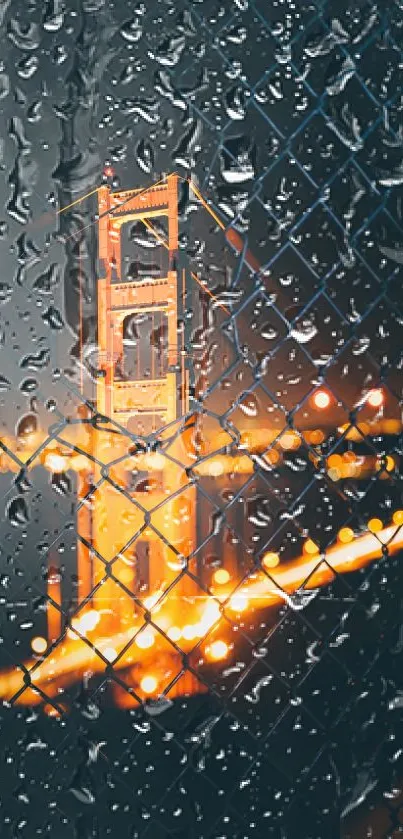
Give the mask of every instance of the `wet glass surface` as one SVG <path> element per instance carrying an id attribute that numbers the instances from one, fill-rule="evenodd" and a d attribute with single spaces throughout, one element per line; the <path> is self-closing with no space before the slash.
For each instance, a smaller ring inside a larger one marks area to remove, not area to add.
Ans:
<path id="1" fill-rule="evenodd" d="M 402 430 L 402 6 L 396 3 L 217 1 L 138 2 L 4 0 L 0 5 L 1 216 L 0 339 L 0 481 L 2 494 L 0 556 L 1 837 L 122 837 L 129 839 L 394 838 L 402 829 L 402 494 L 400 473 Z M 167 216 L 142 217 L 117 197 L 118 211 L 102 210 L 100 196 L 135 190 L 164 187 L 177 172 L 173 215 L 180 225 L 177 245 Z M 103 335 L 100 315 L 101 306 L 115 317 L 113 338 Z M 115 221 L 119 211 L 127 214 L 121 229 Z"/>

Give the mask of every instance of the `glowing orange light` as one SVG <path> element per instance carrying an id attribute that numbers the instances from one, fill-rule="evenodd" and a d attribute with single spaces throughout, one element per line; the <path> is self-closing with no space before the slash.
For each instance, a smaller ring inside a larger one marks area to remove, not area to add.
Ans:
<path id="1" fill-rule="evenodd" d="M 135 641 L 136 645 L 139 649 L 147 649 L 153 646 L 155 640 L 154 635 L 151 631 L 144 630 L 139 633 L 136 637 Z"/>
<path id="2" fill-rule="evenodd" d="M 304 552 L 311 555 L 317 554 L 319 552 L 319 548 L 317 544 L 312 541 L 314 540 L 309 539 L 305 542 L 304 547 Z"/>
<path id="3" fill-rule="evenodd" d="M 187 625 L 183 627 L 182 634 L 184 639 L 190 641 L 194 639 L 196 637 L 197 631 L 196 627 L 193 625 Z"/>
<path id="4" fill-rule="evenodd" d="M 217 640 L 212 643 L 209 649 L 209 654 L 212 659 L 216 661 L 224 659 L 227 656 L 229 649 L 228 645 L 222 640 Z"/>
<path id="5" fill-rule="evenodd" d="M 297 434 L 291 431 L 286 431 L 281 437 L 279 442 L 282 449 L 287 450 L 298 448 L 301 442 Z"/>
<path id="6" fill-rule="evenodd" d="M 369 392 L 367 396 L 367 400 L 368 404 L 375 408 L 379 407 L 383 404 L 384 400 L 384 394 L 382 389 L 374 389 Z"/>
<path id="7" fill-rule="evenodd" d="M 197 633 L 201 635 L 207 633 L 215 623 L 219 620 L 221 615 L 220 610 L 219 604 L 213 600 L 209 600 L 206 605 L 204 609 L 202 617 L 197 627 Z"/>
<path id="8" fill-rule="evenodd" d="M 308 432 L 307 437 L 308 440 L 311 444 L 316 445 L 320 444 L 324 440 L 325 436 L 323 432 L 321 430 L 317 429 L 310 432 Z"/>
<path id="9" fill-rule="evenodd" d="M 338 534 L 338 538 L 341 543 L 346 544 L 351 543 L 354 539 L 354 532 L 351 528 L 347 527 L 343 527 L 345 528 L 341 528 Z"/>
<path id="10" fill-rule="evenodd" d="M 279 564 L 280 560 L 279 555 L 274 552 L 267 552 L 263 557 L 262 562 L 265 567 L 269 569 L 275 568 Z"/>
<path id="11" fill-rule="evenodd" d="M 36 653 L 39 654 L 44 653 L 47 648 L 47 642 L 45 638 L 39 636 L 34 638 L 31 641 L 31 646 L 32 650 Z"/>
<path id="12" fill-rule="evenodd" d="M 269 450 L 271 451 L 265 453 L 263 457 L 264 460 L 273 465 L 279 462 L 280 458 L 280 457 L 279 453 L 274 449 Z"/>
<path id="13" fill-rule="evenodd" d="M 141 679 L 140 686 L 142 691 L 147 694 L 151 694 L 155 692 L 157 688 L 158 683 L 156 678 L 151 675 L 147 675 L 149 676 L 145 676 Z"/>
<path id="14" fill-rule="evenodd" d="M 328 457 L 327 462 L 328 467 L 333 468 L 339 468 L 342 463 L 342 459 L 341 455 L 337 454 L 333 454 Z"/>
<path id="15" fill-rule="evenodd" d="M 224 472 L 224 465 L 222 460 L 218 458 L 213 458 L 208 466 L 208 471 L 209 475 L 213 477 L 217 477 L 221 476 Z"/>
<path id="16" fill-rule="evenodd" d="M 329 407 L 331 401 L 329 393 L 325 390 L 318 390 L 314 395 L 313 400 L 315 407 L 321 410 L 324 410 Z"/>
<path id="17" fill-rule="evenodd" d="M 85 455 L 80 454 L 76 454 L 70 458 L 70 464 L 73 469 L 77 471 L 83 471 L 88 469 L 89 465 L 89 461 Z"/>
<path id="18" fill-rule="evenodd" d="M 58 709 L 53 706 L 49 704 L 48 704 L 43 707 L 43 709 L 44 713 L 48 716 L 54 718 L 60 718 L 61 714 Z M 60 708 L 61 708 L 61 712 L 67 713 L 67 708 L 63 706 L 60 706 L 60 703 L 58 703 Z"/>
<path id="19" fill-rule="evenodd" d="M 50 470 L 55 473 L 59 473 L 63 472 L 66 468 L 66 460 L 67 459 L 56 453 L 48 453 L 45 460 L 45 466 Z"/>
<path id="20" fill-rule="evenodd" d="M 174 626 L 171 626 L 167 631 L 167 635 L 172 641 L 177 642 L 181 637 L 181 631 L 178 627 Z"/>
<path id="21" fill-rule="evenodd" d="M 306 539 L 302 556 L 283 563 L 276 552 L 262 554 L 261 565 L 276 572 L 254 573 L 229 599 L 227 563 L 214 574 L 214 597 L 188 594 L 188 578 L 176 586 L 171 612 L 169 602 L 172 574 L 165 579 L 165 566 L 176 573 L 183 570 L 183 557 L 193 555 L 196 539 L 195 494 L 175 464 L 182 460 L 175 443 L 169 442 L 169 457 L 121 442 L 105 429 L 102 436 L 74 423 L 63 431 L 63 444 L 52 442 L 39 461 L 56 474 L 70 468 L 81 472 L 77 494 L 80 501 L 77 528 L 83 541 L 78 544 L 78 602 L 93 602 L 72 620 L 67 635 L 31 674 L 33 688 L 40 685 L 55 698 L 63 687 L 88 673 L 104 673 L 106 661 L 112 661 L 116 670 L 137 667 L 161 636 L 134 611 L 130 598 L 117 593 L 112 580 L 102 579 L 105 569 L 90 547 L 95 533 L 98 555 L 117 558 L 118 582 L 130 584 L 132 595 L 142 586 L 133 586 L 134 570 L 125 566 L 126 560 L 122 546 L 136 530 L 148 544 L 150 590 L 143 604 L 147 610 L 160 611 L 159 627 L 173 642 L 183 638 L 185 651 L 216 627 L 227 609 L 243 613 L 283 602 L 283 594 L 303 587 L 311 588 L 331 582 L 334 567 L 345 573 L 364 566 L 381 555 L 382 542 L 395 552 L 403 547 L 403 509 L 393 515 L 393 526 L 384 529 L 380 519 L 371 519 L 366 534 L 355 534 L 350 527 L 340 528 L 337 543 L 323 552 L 329 559 L 329 569 L 317 572 L 321 549 L 310 539 Z M 109 374 L 112 393 L 111 406 L 120 405 L 119 414 L 132 415 L 160 408 L 167 422 L 179 419 L 176 407 L 176 375 L 159 384 L 126 383 L 123 388 L 115 381 L 114 362 L 107 337 L 117 324 L 106 302 L 109 279 L 100 292 L 98 317 L 99 328 L 99 357 L 103 372 Z M 100 463 L 110 462 L 112 453 L 111 477 L 118 487 L 127 467 L 122 462 L 130 452 L 132 473 L 164 471 L 164 480 L 159 484 L 150 474 L 147 484 L 157 497 L 144 506 L 153 513 L 148 527 L 141 531 L 143 512 L 117 492 L 115 497 L 105 481 L 92 500 L 92 488 L 102 476 Z M 300 447 L 302 435 L 316 446 L 329 435 L 319 429 L 297 433 L 287 425 L 279 433 L 273 422 L 271 427 L 241 433 L 240 448 L 256 450 L 269 465 L 281 461 L 286 450 Z M 202 475 L 249 474 L 255 465 L 248 455 L 216 455 L 233 439 L 223 430 L 224 443 L 211 446 L 210 436 L 196 444 L 185 443 L 186 461 L 196 458 L 200 448 L 208 457 L 194 468 Z M 361 399 L 377 410 L 366 410 L 371 422 L 345 426 L 347 439 L 359 441 L 367 434 L 401 433 L 401 420 L 381 420 L 379 408 L 388 398 L 386 388 L 365 389 Z M 49 569 L 49 588 L 48 637 L 31 640 L 32 650 L 40 654 L 48 652 L 53 640 L 61 633 L 57 616 L 64 605 L 61 595 L 61 571 Z M 373 472 L 377 457 L 359 458 L 353 452 L 343 457 L 331 455 L 327 461 L 328 474 L 336 479 Z M 23 671 L 16 667 L 0 672 L 0 698 L 9 698 L 18 692 L 21 703 L 43 702 L 43 693 L 25 689 Z M 116 225 L 100 227 L 100 253 L 108 251 L 118 279 L 122 281 L 119 251 L 119 224 L 131 215 L 127 204 L 127 215 L 115 219 Z M 315 383 L 309 401 L 316 424 L 326 426 L 318 412 L 327 409 L 330 424 L 336 400 L 328 383 Z M 164 655 L 150 674 L 144 664 L 137 681 L 144 694 L 158 693 L 167 672 Z M 167 182 L 168 220 L 168 251 L 177 250 L 177 202 L 170 199 L 176 189 L 176 176 L 172 176 L 172 190 Z M 130 192 L 131 206 L 150 230 L 147 220 L 148 211 L 155 216 L 155 195 L 148 205 L 144 192 Z M 232 643 L 216 639 L 202 642 L 208 659 L 216 662 L 231 654 Z M 175 270 L 169 280 L 168 334 L 174 334 L 177 322 Z M 24 436 L 19 457 L 30 465 L 34 444 L 41 438 L 42 431 Z M 108 185 L 99 191 L 100 219 L 113 203 L 126 204 L 120 191 L 106 199 Z M 163 528 L 166 542 L 175 546 L 176 558 L 163 562 L 161 551 L 155 544 L 155 536 Z M 127 308 L 127 289 L 114 288 L 115 309 Z M 151 308 L 158 301 L 154 286 L 141 290 L 142 301 Z M 106 382 L 100 381 L 96 399 L 96 410 L 104 415 Z M 16 471 L 19 464 L 3 453 L 0 458 L 0 471 Z M 188 409 L 189 388 L 183 373 L 181 417 Z M 78 636 L 90 634 L 97 626 L 97 634 L 93 644 L 82 644 Z M 179 673 L 183 658 L 171 645 L 170 654 Z M 384 469 L 397 468 L 399 459 L 383 456 Z M 161 502 L 161 496 L 179 492 L 181 497 L 165 506 Z M 108 159 L 103 170 L 104 182 L 116 174 Z M 176 366 L 176 348 L 169 346 L 169 367 Z M 117 653 L 130 645 L 134 636 L 136 644 L 127 657 Z M 77 412 L 82 419 L 89 418 L 91 411 L 84 407 Z M 318 452 L 310 452 L 312 464 L 319 465 Z M 162 206 L 161 195 L 165 187 L 158 186 L 157 206 Z M 185 691 L 193 690 L 186 679 Z M 270 443 L 277 447 L 267 452 Z"/>
<path id="22" fill-rule="evenodd" d="M 373 518 L 369 520 L 368 525 L 368 529 L 371 533 L 375 533 L 379 532 L 383 529 L 383 525 L 382 521 L 378 518 Z"/>
<path id="23" fill-rule="evenodd" d="M 77 618 L 72 620 L 71 627 L 82 635 L 86 635 L 87 632 L 93 631 L 98 624 L 100 620 L 100 616 L 97 610 L 91 610 L 86 613 L 82 615 Z M 68 636 L 77 638 L 78 636 L 76 634 L 69 631 Z"/>
<path id="24" fill-rule="evenodd" d="M 104 658 L 105 658 L 110 662 L 114 661 L 114 660 L 117 656 L 117 651 L 112 647 L 107 647 L 102 650 L 102 651 Z"/>
<path id="25" fill-rule="evenodd" d="M 160 471 L 163 469 L 166 462 L 166 460 L 163 455 L 157 452 L 153 452 L 148 454 L 144 458 L 144 466 L 151 471 L 151 470 Z"/>
<path id="26" fill-rule="evenodd" d="M 163 593 L 160 589 L 158 591 L 144 599 L 144 607 L 149 611 L 155 609 L 155 611 L 159 611 L 161 604 L 158 605 L 158 609 L 154 608 L 160 599 Z"/>
<path id="27" fill-rule="evenodd" d="M 229 572 L 225 569 L 218 569 L 214 574 L 213 578 L 215 583 L 221 585 L 226 583 L 230 580 L 230 576 Z"/>
<path id="28" fill-rule="evenodd" d="M 133 581 L 134 577 L 134 571 L 131 567 L 126 567 L 119 570 L 119 581 L 125 584 L 128 584 Z"/>
<path id="29" fill-rule="evenodd" d="M 229 605 L 232 610 L 239 612 L 246 610 L 249 604 L 248 598 L 243 594 L 234 594 L 229 601 Z"/>

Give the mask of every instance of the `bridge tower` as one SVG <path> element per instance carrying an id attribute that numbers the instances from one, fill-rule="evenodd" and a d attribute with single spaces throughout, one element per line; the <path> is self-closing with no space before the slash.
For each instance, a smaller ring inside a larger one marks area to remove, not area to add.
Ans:
<path id="1" fill-rule="evenodd" d="M 78 493 L 82 503 L 78 511 L 78 599 L 103 613 L 102 627 L 108 632 L 118 632 L 128 627 L 134 608 L 131 593 L 143 600 L 147 594 L 152 596 L 179 576 L 181 580 L 175 586 L 175 602 L 187 591 L 189 581 L 184 571 L 187 559 L 195 547 L 195 491 L 181 466 L 183 455 L 177 421 L 189 411 L 189 378 L 185 360 L 183 329 L 178 329 L 185 303 L 186 287 L 185 271 L 178 268 L 178 177 L 170 174 L 163 182 L 146 189 L 112 192 L 108 186 L 101 187 L 98 194 L 99 263 L 101 275 L 97 282 L 98 371 L 95 403 L 98 414 L 106 418 L 106 426 L 127 429 L 134 435 L 141 435 L 144 420 L 152 420 L 154 430 L 172 424 L 172 440 L 166 457 L 158 451 L 146 453 L 153 489 L 145 491 L 127 482 L 130 468 L 123 460 L 118 481 L 121 492 L 116 490 L 116 468 L 114 472 L 114 486 L 104 465 L 119 456 L 119 435 L 95 430 L 93 434 L 94 473 L 90 479 L 97 489 L 90 504 L 85 503 L 89 485 L 88 473 L 80 475 Z M 127 281 L 122 278 L 122 226 L 128 223 L 139 222 L 159 236 L 152 221 L 161 217 L 167 228 L 164 244 L 168 254 L 168 269 L 164 275 Z M 122 370 L 124 351 L 124 323 L 129 316 L 164 317 L 167 334 L 167 348 L 158 371 L 145 376 L 138 372 Z M 128 437 L 122 434 L 128 451 Z"/>

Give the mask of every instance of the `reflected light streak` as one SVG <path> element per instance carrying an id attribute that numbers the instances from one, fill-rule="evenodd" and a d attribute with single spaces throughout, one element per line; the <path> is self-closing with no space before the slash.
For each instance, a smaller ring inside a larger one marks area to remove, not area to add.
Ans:
<path id="1" fill-rule="evenodd" d="M 254 606 L 273 605 L 282 601 L 280 588 L 289 593 L 294 592 L 302 587 L 308 590 L 326 585 L 334 579 L 332 569 L 340 573 L 347 573 L 360 569 L 375 559 L 381 557 L 383 545 L 387 545 L 390 553 L 394 553 L 403 547 L 403 531 L 395 526 L 390 526 L 375 534 L 367 533 L 348 544 L 339 544 L 328 549 L 324 554 L 311 557 L 302 557 L 294 561 L 287 566 L 270 573 L 270 578 L 265 577 L 245 588 L 248 598 L 253 601 Z M 321 561 L 325 558 L 330 567 Z"/>
<path id="2" fill-rule="evenodd" d="M 284 600 L 281 589 L 289 594 L 303 587 L 307 590 L 328 584 L 333 579 L 332 568 L 340 573 L 355 571 L 382 556 L 382 546 L 387 544 L 390 555 L 403 548 L 403 530 L 392 524 L 376 534 L 368 532 L 351 543 L 332 546 L 324 555 L 330 567 L 324 564 L 318 556 L 303 556 L 285 566 L 271 570 L 269 577 L 262 571 L 260 579 L 239 589 L 233 597 L 244 597 L 254 609 L 276 605 Z M 36 667 L 31 676 L 32 683 L 45 688 L 48 695 L 58 695 L 58 680 L 62 680 L 64 685 L 74 682 L 88 670 L 98 673 L 105 671 L 105 660 L 113 660 L 119 650 L 132 641 L 135 627 L 131 626 L 128 630 L 106 638 L 100 638 L 94 641 L 94 649 L 83 642 L 63 640 L 54 652 Z M 0 698 L 11 700 L 19 691 L 23 691 L 17 699 L 17 703 L 31 705 L 42 702 L 42 698 L 31 690 L 24 690 L 24 673 L 15 667 L 0 674 Z M 219 603 L 214 600 L 207 600 L 200 623 L 192 625 L 192 635 L 201 637 L 211 629 L 221 616 Z M 158 644 L 150 656 L 155 668 L 158 663 Z M 194 640 L 187 642 L 181 641 L 180 647 L 185 651 L 193 648 Z M 126 667 L 123 655 L 114 666 L 117 670 Z M 35 666 L 35 660 L 30 660 L 23 665 L 28 671 Z M 173 635 L 179 641 L 180 628 L 175 628 Z M 180 661 L 181 657 L 172 647 L 172 656 Z M 104 658 L 97 654 L 97 649 Z"/>

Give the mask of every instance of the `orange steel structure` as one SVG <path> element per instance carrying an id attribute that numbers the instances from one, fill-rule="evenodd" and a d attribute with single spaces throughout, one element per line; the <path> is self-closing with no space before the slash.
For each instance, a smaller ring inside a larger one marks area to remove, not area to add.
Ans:
<path id="1" fill-rule="evenodd" d="M 96 411 L 134 434 L 141 434 L 143 420 L 150 420 L 154 432 L 164 425 L 176 432 L 167 457 L 156 454 L 149 459 L 153 474 L 153 486 L 139 492 L 126 487 L 127 465 L 114 466 L 114 482 L 101 480 L 111 441 L 101 433 L 92 433 L 94 470 L 90 481 L 99 485 L 90 506 L 84 502 L 88 494 L 88 473 L 79 475 L 78 497 L 83 502 L 78 509 L 78 601 L 103 614 L 102 630 L 113 635 L 127 630 L 133 622 L 133 593 L 142 598 L 169 586 L 191 559 L 195 544 L 195 489 L 184 473 L 181 437 L 177 433 L 177 423 L 189 410 L 188 374 L 183 349 L 184 332 L 178 332 L 178 317 L 183 307 L 186 292 L 184 272 L 178 272 L 178 177 L 170 174 L 165 182 L 149 189 L 113 192 L 106 186 L 99 189 L 99 261 L 103 274 L 98 280 L 98 374 L 96 388 Z M 166 316 L 168 347 L 164 370 L 149 378 L 122 379 L 117 374 L 117 362 L 123 360 L 123 323 L 131 315 L 155 315 L 162 312 Z M 123 225 L 133 221 L 144 222 L 163 216 L 167 223 L 168 269 L 166 276 L 135 282 L 122 282 L 121 234 Z M 189 588 L 187 575 L 183 575 L 175 586 L 176 597 L 185 596 Z M 140 552 L 146 567 L 146 582 L 139 577 Z M 49 627 L 50 638 L 61 632 L 59 611 L 59 626 Z M 108 567 L 113 567 L 114 580 L 108 578 Z"/>

